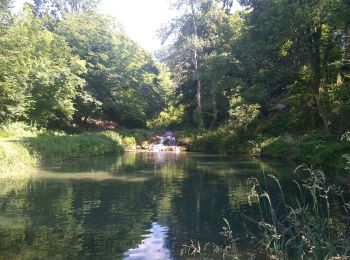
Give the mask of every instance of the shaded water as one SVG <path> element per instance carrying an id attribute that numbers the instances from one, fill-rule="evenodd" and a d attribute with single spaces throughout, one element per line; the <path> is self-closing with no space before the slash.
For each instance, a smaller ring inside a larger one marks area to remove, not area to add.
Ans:
<path id="1" fill-rule="evenodd" d="M 231 224 L 235 237 L 244 237 L 248 229 L 254 229 L 254 224 L 246 220 L 246 216 L 254 218 L 258 215 L 257 207 L 249 207 L 246 194 L 250 190 L 246 183 L 247 178 L 254 176 L 262 179 L 262 171 L 276 174 L 283 185 L 290 178 L 294 165 L 289 165 L 284 162 L 269 162 L 231 157 L 184 153 L 128 153 L 121 156 L 111 156 L 73 161 L 39 170 L 33 179 L 17 183 L 0 183 L 0 259 L 159 259 L 179 259 L 182 245 L 192 240 L 221 243 L 223 239 L 219 233 L 223 225 L 223 217 L 227 218 Z M 244 244 L 240 245 L 242 253 L 251 252 L 254 245 Z M 279 196 L 276 188 L 269 191 Z"/>

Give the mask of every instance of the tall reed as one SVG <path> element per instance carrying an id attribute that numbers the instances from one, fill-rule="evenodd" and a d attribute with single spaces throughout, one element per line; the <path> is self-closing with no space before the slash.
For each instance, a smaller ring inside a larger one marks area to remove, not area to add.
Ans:
<path id="1" fill-rule="evenodd" d="M 300 182 L 294 181 L 299 191 L 291 205 L 286 204 L 281 186 L 278 180 L 269 174 L 267 177 L 272 178 L 278 186 L 282 195 L 283 201 L 279 204 L 273 203 L 269 193 L 264 190 L 256 179 L 252 186 L 252 181 L 249 182 L 252 188 L 247 198 L 254 198 L 260 210 L 260 220 L 257 221 L 260 233 L 258 236 L 260 240 L 261 249 L 270 257 L 278 259 L 302 259 L 306 258 L 319 259 L 329 259 L 337 257 L 344 259 L 349 256 L 350 251 L 350 203 L 346 201 L 343 193 L 341 189 L 334 185 L 328 185 L 324 174 L 321 170 L 311 168 L 304 166 L 300 166 L 295 170 L 295 174 L 305 173 L 309 176 Z"/>

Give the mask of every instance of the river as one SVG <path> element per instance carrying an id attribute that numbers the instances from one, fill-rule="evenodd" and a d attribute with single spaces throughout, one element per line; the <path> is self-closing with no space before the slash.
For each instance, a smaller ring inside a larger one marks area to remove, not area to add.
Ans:
<path id="1" fill-rule="evenodd" d="M 189 153 L 127 153 L 123 155 L 108 156 L 71 161 L 39 169 L 31 179 L 10 183 L 2 182 L 0 196 L 0 259 L 179 259 L 188 257 L 180 254 L 183 245 L 195 240 L 205 242 L 223 243 L 223 237 L 219 234 L 224 226 L 223 217 L 229 221 L 234 237 L 247 237 L 248 231 L 256 229 L 254 222 L 248 219 L 257 218 L 258 208 L 248 204 L 247 194 L 250 189 L 247 185 L 247 178 L 252 177 L 263 178 L 263 172 L 276 175 L 289 195 L 289 183 L 295 165 L 284 162 L 264 161 L 247 158 Z M 244 243 L 238 244 L 242 255 L 253 255 L 255 246 L 245 239 Z M 278 188 L 272 185 L 270 191 L 273 196 L 279 197 Z"/>

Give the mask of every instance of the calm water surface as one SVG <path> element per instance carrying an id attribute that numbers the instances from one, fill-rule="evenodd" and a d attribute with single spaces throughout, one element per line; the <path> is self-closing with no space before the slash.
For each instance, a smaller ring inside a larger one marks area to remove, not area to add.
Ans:
<path id="1" fill-rule="evenodd" d="M 249 189 L 246 178 L 256 177 L 263 181 L 263 172 L 275 174 L 287 190 L 294 166 L 281 162 L 268 162 L 224 156 L 216 156 L 185 153 L 177 155 L 173 153 L 128 153 L 121 156 L 111 156 L 73 161 L 60 165 L 44 168 L 37 172 L 34 178 L 24 181 L 16 181 L 12 183 L 0 183 L 0 259 L 179 259 L 184 257 L 179 254 L 183 244 L 188 243 L 191 239 L 206 242 L 222 243 L 223 239 L 219 233 L 222 229 L 224 217 L 229 220 L 235 237 L 245 237 L 248 230 L 254 230 L 255 226 L 247 217 L 257 218 L 258 214 L 257 208 L 248 204 L 247 195 Z M 238 245 L 243 255 L 253 252 L 254 245 L 250 245 L 249 241 Z M 272 185 L 270 191 L 274 196 L 279 197 L 277 188 Z"/>

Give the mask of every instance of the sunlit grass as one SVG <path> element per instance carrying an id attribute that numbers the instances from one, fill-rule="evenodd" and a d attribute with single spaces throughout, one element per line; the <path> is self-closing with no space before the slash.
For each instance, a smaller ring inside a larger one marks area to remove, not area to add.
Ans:
<path id="1" fill-rule="evenodd" d="M 37 166 L 38 162 L 36 155 L 34 153 L 30 153 L 27 147 L 23 143 L 16 141 L 0 141 L 0 178 L 22 178 L 28 176 L 31 170 L 32 170 Z"/>
<path id="2" fill-rule="evenodd" d="M 25 138 L 25 142 L 31 151 L 37 153 L 42 161 L 60 161 L 70 159 L 86 157 L 91 157 L 105 154 L 121 152 L 124 149 L 121 137 L 117 133 L 110 131 L 99 133 L 87 133 L 76 135 L 64 135 L 42 134 L 32 138 Z"/>
<path id="3" fill-rule="evenodd" d="M 18 123 L 14 123 L 0 127 L 0 178 L 14 179 L 29 177 L 31 172 L 42 162 L 60 161 L 77 158 L 98 156 L 101 155 L 120 152 L 124 150 L 124 143 L 120 135 L 112 131 L 107 131 L 99 133 L 86 133 L 74 135 L 68 135 L 63 133 L 38 131 L 33 127 Z M 130 141 L 126 144 L 130 147 Z"/>
<path id="4" fill-rule="evenodd" d="M 31 126 L 20 122 L 16 122 L 14 123 L 2 125 L 0 127 L 0 139 L 13 139 L 27 137 L 33 137 L 37 135 L 40 131 L 34 126 Z"/>

